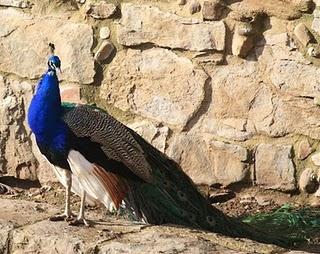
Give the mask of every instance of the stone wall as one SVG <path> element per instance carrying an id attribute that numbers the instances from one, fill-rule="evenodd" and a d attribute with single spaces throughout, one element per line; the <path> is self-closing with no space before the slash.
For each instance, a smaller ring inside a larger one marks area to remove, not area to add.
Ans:
<path id="1" fill-rule="evenodd" d="M 307 0 L 223 0 L 204 1 L 200 0 L 158 1 L 151 0 L 105 1 L 80 1 L 0 0 L 0 172 L 20 177 L 39 178 L 41 182 L 52 180 L 48 167 L 35 150 L 39 163 L 31 152 L 32 139 L 25 121 L 26 109 L 36 82 L 46 69 L 49 42 L 55 42 L 56 52 L 62 60 L 61 86 L 64 99 L 80 102 L 96 103 L 141 134 L 154 145 L 177 161 L 196 183 L 210 185 L 218 183 L 225 186 L 236 183 L 256 184 L 264 188 L 288 192 L 296 190 L 298 177 L 306 167 L 317 170 L 320 163 L 318 146 L 320 138 L 320 46 L 320 2 Z"/>

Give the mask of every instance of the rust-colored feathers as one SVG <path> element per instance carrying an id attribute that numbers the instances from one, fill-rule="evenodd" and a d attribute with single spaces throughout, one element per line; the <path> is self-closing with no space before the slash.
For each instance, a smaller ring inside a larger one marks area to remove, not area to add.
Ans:
<path id="1" fill-rule="evenodd" d="M 121 203 L 124 199 L 127 194 L 128 190 L 128 186 L 126 180 L 120 176 L 113 173 L 96 164 L 93 163 L 93 173 L 97 175 L 97 176 L 101 181 L 103 185 L 109 194 L 110 197 L 116 209 L 118 209 Z"/>

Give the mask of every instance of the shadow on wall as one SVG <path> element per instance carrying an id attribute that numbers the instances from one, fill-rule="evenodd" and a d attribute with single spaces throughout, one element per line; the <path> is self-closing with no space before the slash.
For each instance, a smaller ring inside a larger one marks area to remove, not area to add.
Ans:
<path id="1" fill-rule="evenodd" d="M 190 131 L 197 122 L 198 122 L 202 115 L 204 115 L 208 110 L 211 104 L 212 100 L 212 80 L 210 76 L 208 74 L 208 78 L 206 81 L 204 85 L 204 90 L 205 92 L 203 101 L 199 109 L 195 112 L 194 112 L 193 116 L 186 125 L 185 127 L 185 131 Z"/>
<path id="2" fill-rule="evenodd" d="M 255 57 L 254 61 L 258 61 L 259 58 L 262 54 L 266 45 L 266 41 L 264 37 L 264 32 L 272 28 L 271 22 L 269 16 L 263 13 L 264 14 L 257 15 L 253 21 L 253 29 L 255 33 L 254 38 L 254 45 L 253 50 L 255 50 Z M 254 59 L 247 59 L 248 61 L 252 61 Z M 259 50 L 256 49 L 259 48 Z"/>
<path id="3" fill-rule="evenodd" d="M 22 179 L 16 178 L 12 176 L 4 176 L 0 177 L 0 182 L 13 188 L 25 189 L 36 188 L 40 188 L 41 186 L 41 185 L 38 180 L 34 180 Z"/>

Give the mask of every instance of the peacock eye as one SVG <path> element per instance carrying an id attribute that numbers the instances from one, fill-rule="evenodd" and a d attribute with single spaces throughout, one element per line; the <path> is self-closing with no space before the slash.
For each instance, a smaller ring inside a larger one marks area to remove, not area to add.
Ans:
<path id="1" fill-rule="evenodd" d="M 311 181 L 317 181 L 317 176 L 314 174 L 312 174 L 311 177 Z"/>

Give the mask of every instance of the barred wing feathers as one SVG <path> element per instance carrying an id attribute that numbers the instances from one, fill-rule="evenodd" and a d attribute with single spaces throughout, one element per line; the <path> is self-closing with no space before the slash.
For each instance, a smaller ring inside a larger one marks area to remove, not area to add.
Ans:
<path id="1" fill-rule="evenodd" d="M 131 170 L 134 175 L 146 182 L 152 182 L 152 170 L 144 155 L 144 151 L 134 137 L 129 129 L 104 111 L 87 105 L 77 105 L 79 106 L 65 108 L 65 112 L 63 116 L 63 119 L 73 134 L 78 138 L 79 142 L 87 142 L 89 146 L 90 141 L 96 145 L 98 150 L 101 149 L 109 160 L 117 162 L 125 165 L 127 169 Z"/>

